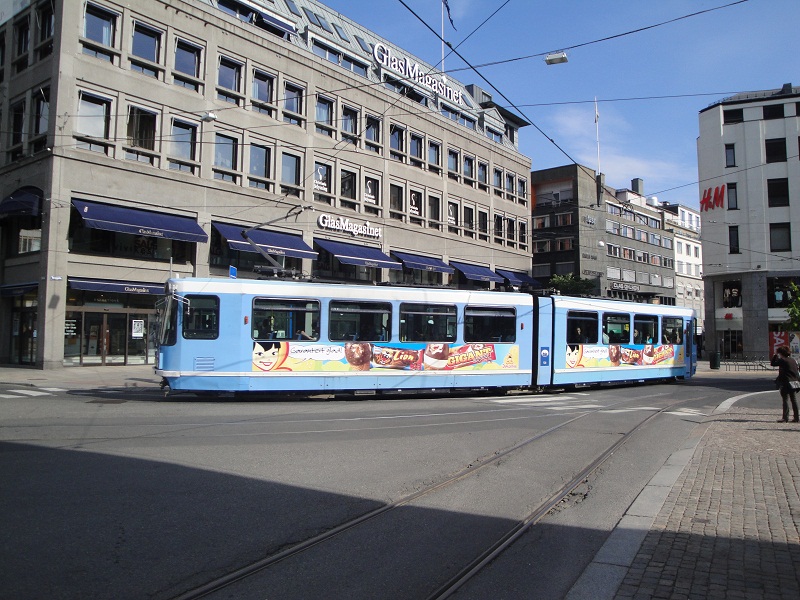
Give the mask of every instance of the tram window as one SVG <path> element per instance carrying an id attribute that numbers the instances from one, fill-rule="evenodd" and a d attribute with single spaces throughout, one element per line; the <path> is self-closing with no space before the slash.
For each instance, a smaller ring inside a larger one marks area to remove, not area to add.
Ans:
<path id="1" fill-rule="evenodd" d="M 613 344 L 626 343 L 630 343 L 630 316 L 626 314 L 607 313 L 603 315 L 603 343 L 609 343 Z"/>
<path id="2" fill-rule="evenodd" d="M 257 340 L 280 339 L 308 340 L 315 341 L 319 339 L 319 326 L 320 304 L 317 300 L 255 298 L 253 302 L 252 315 L 252 339 Z"/>
<path id="3" fill-rule="evenodd" d="M 182 334 L 185 339 L 217 339 L 219 335 L 220 300 L 217 296 L 199 295 L 186 295 L 183 307 L 183 321 Z"/>
<path id="4" fill-rule="evenodd" d="M 465 307 L 464 327 L 464 342 L 516 342 L 516 314 L 514 308 L 499 308 L 469 306 Z"/>
<path id="5" fill-rule="evenodd" d="M 401 303 L 400 308 L 400 333 L 401 341 L 442 342 L 452 342 L 456 340 L 457 313 L 455 305 L 438 305 L 410 303 Z"/>
<path id="6" fill-rule="evenodd" d="M 330 305 L 329 322 L 329 340 L 334 341 L 354 340 L 369 341 L 386 341 L 390 338 L 392 306 L 388 303 L 331 301 Z"/>
<path id="7" fill-rule="evenodd" d="M 157 303 L 157 308 L 159 312 L 160 328 L 159 342 L 161 346 L 171 346 L 177 344 L 177 319 L 178 311 L 177 300 L 170 298 L 165 298 Z"/>
<path id="8" fill-rule="evenodd" d="M 661 344 L 683 344 L 683 321 L 681 318 L 671 317 L 662 317 L 662 333 Z"/>
<path id="9" fill-rule="evenodd" d="M 597 312 L 581 311 L 568 311 L 567 316 L 567 344 L 596 344 L 598 337 L 598 328 L 599 318 Z"/>
<path id="10" fill-rule="evenodd" d="M 636 344 L 655 344 L 658 338 L 657 334 L 658 330 L 658 319 L 656 316 L 635 314 L 634 317 L 634 323 L 633 342 Z"/>

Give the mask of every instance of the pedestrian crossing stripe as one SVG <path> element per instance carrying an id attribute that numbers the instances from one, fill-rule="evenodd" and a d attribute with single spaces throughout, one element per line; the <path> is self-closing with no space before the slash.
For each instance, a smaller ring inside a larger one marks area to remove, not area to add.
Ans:
<path id="1" fill-rule="evenodd" d="M 7 391 L 22 395 L 34 397 L 41 396 L 45 396 L 50 395 L 50 392 L 45 391 L 31 390 L 12 389 Z"/>

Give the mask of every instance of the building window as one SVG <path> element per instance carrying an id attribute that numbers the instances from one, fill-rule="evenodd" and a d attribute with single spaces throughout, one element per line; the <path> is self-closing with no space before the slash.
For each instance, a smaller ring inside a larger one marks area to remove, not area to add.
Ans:
<path id="1" fill-rule="evenodd" d="M 503 230 L 504 220 L 501 215 L 494 215 L 494 229 L 495 243 L 502 244 L 503 242 Z"/>
<path id="2" fill-rule="evenodd" d="M 299 196 L 300 192 L 299 188 L 301 172 L 300 165 L 300 157 L 287 153 L 283 153 L 281 167 L 281 194 Z"/>
<path id="3" fill-rule="evenodd" d="M 286 83 L 284 90 L 283 120 L 288 123 L 296 125 L 302 126 L 303 98 L 304 90 L 297 86 Z"/>
<path id="4" fill-rule="evenodd" d="M 729 110 L 723 110 L 723 124 L 731 124 L 740 123 L 744 122 L 743 113 L 743 109 L 733 109 Z"/>
<path id="5" fill-rule="evenodd" d="M 333 124 L 333 101 L 323 97 L 318 97 L 316 107 L 316 113 L 315 117 L 316 123 L 316 132 L 329 137 L 334 137 Z"/>
<path id="6" fill-rule="evenodd" d="M 76 121 L 76 133 L 91 139 L 81 140 L 78 144 L 79 148 L 106 153 L 107 151 L 110 124 L 111 104 L 109 100 L 81 92 L 79 102 L 78 114 L 79 118 Z"/>
<path id="7" fill-rule="evenodd" d="M 421 168 L 423 167 L 423 151 L 424 139 L 419 135 L 411 133 L 410 138 L 409 149 L 410 163 L 414 166 Z"/>
<path id="8" fill-rule="evenodd" d="M 153 152 L 155 148 L 157 114 L 137 107 L 131 106 L 129 108 L 127 128 L 127 143 L 128 147 L 125 149 L 126 159 L 149 163 L 153 165 L 154 159 Z M 138 149 L 149 151 L 150 152 L 142 152 Z"/>
<path id="9" fill-rule="evenodd" d="M 469 180 L 468 183 L 472 183 L 475 177 L 474 168 L 475 159 L 473 157 L 469 157 L 465 156 L 463 159 L 463 175 L 465 180 Z"/>
<path id="10" fill-rule="evenodd" d="M 160 56 L 161 32 L 146 26 L 139 23 L 134 24 L 131 54 L 141 60 L 131 59 L 131 69 L 151 77 L 157 77 L 160 69 L 156 66 Z"/>
<path id="11" fill-rule="evenodd" d="M 271 178 L 271 148 L 256 144 L 250 144 L 250 150 L 249 187 L 264 189 L 270 189 L 270 184 L 267 180 Z"/>
<path id="12" fill-rule="evenodd" d="M 469 207 L 465 206 L 463 210 L 463 223 L 465 230 L 465 234 L 470 237 L 474 237 L 475 221 L 474 217 L 475 213 L 475 209 L 473 207 Z"/>
<path id="13" fill-rule="evenodd" d="M 447 212 L 448 230 L 450 233 L 457 234 L 459 233 L 459 207 L 458 203 L 454 202 L 448 202 Z"/>
<path id="14" fill-rule="evenodd" d="M 773 105 L 767 105 L 763 107 L 763 119 L 766 120 L 783 119 L 785 114 L 784 111 L 784 104 L 775 104 Z"/>
<path id="15" fill-rule="evenodd" d="M 16 103 L 10 107 L 11 121 L 11 134 L 10 141 L 12 146 L 20 145 L 23 143 L 25 132 L 25 117 L 26 105 L 24 100 Z"/>
<path id="16" fill-rule="evenodd" d="M 428 150 L 428 162 L 429 170 L 438 174 L 441 170 L 441 147 L 439 143 L 431 141 L 429 141 Z"/>
<path id="17" fill-rule="evenodd" d="M 85 9 L 84 32 L 83 53 L 111 62 L 114 54 L 113 49 L 115 42 L 117 15 L 91 4 L 87 4 Z"/>
<path id="18" fill-rule="evenodd" d="M 772 223 L 770 226 L 770 252 L 789 252 L 792 250 L 791 241 L 791 232 L 790 223 Z"/>
<path id="19" fill-rule="evenodd" d="M 342 139 L 354 145 L 358 145 L 358 117 L 359 115 L 357 110 L 349 107 L 343 107 L 342 112 L 342 120 L 341 125 L 342 135 Z"/>
<path id="20" fill-rule="evenodd" d="M 366 142 L 365 146 L 369 150 L 375 152 L 380 152 L 381 137 L 380 136 L 380 121 L 378 118 L 371 116 L 367 116 L 366 119 L 365 138 Z"/>
<path id="21" fill-rule="evenodd" d="M 727 194 L 728 210 L 738 210 L 738 206 L 737 183 L 728 183 L 727 186 Z"/>
<path id="22" fill-rule="evenodd" d="M 332 204 L 333 198 L 328 195 L 332 190 L 332 172 L 331 167 L 327 164 L 316 162 L 314 172 L 314 199 L 323 203 Z"/>
<path id="23" fill-rule="evenodd" d="M 390 218 L 400 220 L 404 220 L 404 191 L 403 187 L 394 184 L 390 184 Z"/>
<path id="24" fill-rule="evenodd" d="M 29 17 L 27 16 L 21 20 L 14 23 L 13 31 L 14 35 L 14 49 L 13 59 L 14 73 L 18 73 L 26 69 L 29 63 L 30 31 Z"/>
<path id="25" fill-rule="evenodd" d="M 498 143 L 502 143 L 502 135 L 501 133 L 490 128 L 486 128 L 486 134 L 488 138 Z"/>
<path id="26" fill-rule="evenodd" d="M 450 178 L 453 179 L 458 180 L 459 168 L 460 157 L 458 151 L 452 150 L 448 150 L 448 173 Z"/>
<path id="27" fill-rule="evenodd" d="M 34 106 L 35 112 L 33 116 L 33 126 L 32 130 L 33 138 L 32 143 L 34 152 L 38 152 L 45 149 L 47 140 L 46 136 L 48 132 L 49 122 L 49 103 L 50 89 L 46 87 L 38 90 L 34 96 Z"/>
<path id="28" fill-rule="evenodd" d="M 428 227 L 435 229 L 441 229 L 441 200 L 438 196 L 428 195 Z"/>
<path id="29" fill-rule="evenodd" d="M 217 98 L 226 102 L 239 105 L 241 99 L 240 93 L 241 89 L 241 84 L 242 64 L 227 58 L 222 57 L 219 62 L 218 73 L 218 83 Z"/>
<path id="30" fill-rule="evenodd" d="M 232 182 L 236 182 L 238 178 L 234 171 L 238 170 L 238 139 L 220 134 L 216 134 L 215 138 L 214 159 L 214 178 L 220 180 Z"/>
<path id="31" fill-rule="evenodd" d="M 340 195 L 344 198 L 355 201 L 357 198 L 357 188 L 356 190 L 357 173 L 342 169 L 340 177 Z"/>
<path id="32" fill-rule="evenodd" d="M 368 177 L 365 177 L 364 196 L 364 200 L 365 204 L 369 204 L 377 206 L 380 205 L 380 198 L 381 194 L 380 189 L 380 181 L 376 179 Z M 377 215 L 377 212 L 372 213 Z"/>
<path id="33" fill-rule="evenodd" d="M 735 149 L 735 144 L 725 144 L 725 167 L 736 167 Z"/>
<path id="34" fill-rule="evenodd" d="M 487 212 L 479 210 L 478 215 L 478 221 L 477 225 L 478 233 L 478 238 L 483 241 L 488 241 L 489 237 L 489 216 Z"/>
<path id="35" fill-rule="evenodd" d="M 405 130 L 395 125 L 390 125 L 390 139 L 391 157 L 396 160 L 402 161 L 404 160 L 405 142 Z"/>
<path id="36" fill-rule="evenodd" d="M 197 127 L 193 124 L 180 121 L 174 120 L 172 124 L 170 147 L 170 158 L 168 162 L 170 169 L 194 173 L 197 165 L 192 163 L 196 162 Z"/>
<path id="37" fill-rule="evenodd" d="M 777 179 L 767 179 L 768 207 L 778 207 L 789 206 L 789 182 L 788 178 L 779 178 Z"/>
<path id="38" fill-rule="evenodd" d="M 53 50 L 53 38 L 55 30 L 55 17 L 53 7 L 49 2 L 37 8 L 38 34 L 36 52 L 37 56 L 37 60 L 41 60 L 47 56 L 51 55 Z"/>
<path id="39" fill-rule="evenodd" d="M 738 226 L 729 226 L 729 254 L 740 254 L 739 241 L 739 230 Z"/>
<path id="40" fill-rule="evenodd" d="M 527 249 L 528 238 L 527 229 L 527 222 L 523 221 L 518 222 L 519 230 L 519 241 L 520 249 Z"/>
<path id="41" fill-rule="evenodd" d="M 274 90 L 274 77 L 268 73 L 258 70 L 254 70 L 253 74 L 252 95 L 252 109 L 270 116 L 274 116 L 274 112 L 271 106 L 274 102 L 273 96 Z"/>
<path id="42" fill-rule="evenodd" d="M 199 92 L 201 83 L 199 80 L 202 54 L 202 49 L 195 45 L 182 40 L 177 40 L 175 48 L 173 83 L 176 85 Z"/>
<path id="43" fill-rule="evenodd" d="M 787 147 L 785 138 L 777 138 L 775 139 L 769 139 L 765 140 L 765 157 L 767 163 L 786 162 L 787 160 Z"/>
<path id="44" fill-rule="evenodd" d="M 488 165 L 482 162 L 478 162 L 478 186 L 480 190 L 487 191 L 488 189 Z"/>

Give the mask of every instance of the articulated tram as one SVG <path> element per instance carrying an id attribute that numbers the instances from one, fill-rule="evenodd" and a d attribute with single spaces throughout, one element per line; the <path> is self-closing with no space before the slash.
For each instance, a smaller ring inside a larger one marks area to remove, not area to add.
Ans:
<path id="1" fill-rule="evenodd" d="M 584 384 L 689 378 L 695 373 L 694 316 L 692 309 L 600 299 L 554 296 L 537 298 L 525 293 L 384 286 L 366 286 L 273 280 L 245 280 L 214 278 L 170 279 L 166 284 L 166 300 L 161 316 L 157 372 L 171 391 L 216 392 L 300 393 L 304 394 L 419 390 L 439 392 L 462 389 L 536 390 Z"/>

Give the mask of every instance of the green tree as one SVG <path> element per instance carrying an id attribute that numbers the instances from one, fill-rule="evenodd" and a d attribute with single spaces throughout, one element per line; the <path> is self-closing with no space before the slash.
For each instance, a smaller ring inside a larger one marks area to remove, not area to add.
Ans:
<path id="1" fill-rule="evenodd" d="M 787 308 L 787 312 L 789 316 L 788 326 L 790 331 L 796 331 L 800 330 L 800 288 L 795 283 L 791 283 L 790 288 L 792 295 L 792 299 Z"/>
<path id="2" fill-rule="evenodd" d="M 596 290 L 597 285 L 593 281 L 574 276 L 574 272 L 567 275 L 553 275 L 550 279 L 550 286 L 558 290 L 560 294 L 569 295 L 579 295 L 588 294 Z"/>

